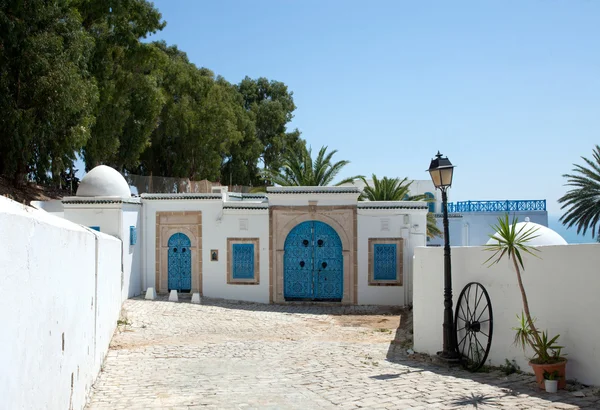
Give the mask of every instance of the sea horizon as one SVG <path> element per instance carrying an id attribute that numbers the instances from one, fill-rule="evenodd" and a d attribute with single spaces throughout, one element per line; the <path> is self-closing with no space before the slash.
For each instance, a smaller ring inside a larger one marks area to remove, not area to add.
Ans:
<path id="1" fill-rule="evenodd" d="M 562 236 L 569 244 L 575 244 L 596 243 L 597 241 L 593 238 L 589 229 L 588 230 L 585 235 L 577 234 L 577 228 L 575 227 L 568 228 L 560 222 L 560 215 L 548 215 L 548 227 L 552 229 Z"/>

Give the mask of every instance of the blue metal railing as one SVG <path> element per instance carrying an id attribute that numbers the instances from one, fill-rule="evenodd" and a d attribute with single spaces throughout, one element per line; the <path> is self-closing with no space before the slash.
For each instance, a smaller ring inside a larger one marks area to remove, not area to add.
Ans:
<path id="1" fill-rule="evenodd" d="M 507 200 L 503 201 L 495 200 L 490 200 L 486 201 L 466 201 L 452 202 L 448 203 L 448 213 L 474 212 L 500 212 L 523 211 L 546 211 L 546 200 Z"/>

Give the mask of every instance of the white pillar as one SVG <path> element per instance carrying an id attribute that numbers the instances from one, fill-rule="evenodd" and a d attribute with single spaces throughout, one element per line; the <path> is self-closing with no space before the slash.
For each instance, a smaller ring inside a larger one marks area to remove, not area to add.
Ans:
<path id="1" fill-rule="evenodd" d="M 176 302 L 178 301 L 178 295 L 177 290 L 171 290 L 170 292 L 169 299 L 167 300 L 171 301 Z"/>
<path id="2" fill-rule="evenodd" d="M 191 302 L 196 304 L 200 304 L 201 302 L 200 294 L 198 293 L 193 293 L 192 297 Z"/>

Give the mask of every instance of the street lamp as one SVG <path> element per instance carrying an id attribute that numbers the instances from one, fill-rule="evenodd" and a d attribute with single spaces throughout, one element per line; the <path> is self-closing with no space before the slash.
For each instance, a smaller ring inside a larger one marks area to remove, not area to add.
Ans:
<path id="1" fill-rule="evenodd" d="M 437 354 L 442 358 L 451 361 L 458 360 L 459 358 L 457 347 L 456 335 L 454 329 L 452 306 L 453 305 L 452 296 L 451 257 L 449 237 L 447 202 L 447 189 L 451 187 L 453 175 L 453 166 L 447 157 L 443 157 L 438 150 L 436 158 L 431 161 L 428 171 L 436 188 L 441 190 L 442 194 L 443 221 L 444 237 L 444 311 L 443 334 L 443 350 Z"/>

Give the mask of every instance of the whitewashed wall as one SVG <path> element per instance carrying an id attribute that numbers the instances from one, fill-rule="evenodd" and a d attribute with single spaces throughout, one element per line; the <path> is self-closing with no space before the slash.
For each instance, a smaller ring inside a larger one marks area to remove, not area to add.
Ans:
<path id="1" fill-rule="evenodd" d="M 2 328 L 0 335 L 0 409 L 83 409 L 86 396 L 99 371 L 117 322 L 121 304 L 120 240 L 110 236 L 92 231 L 63 219 L 0 197 L 0 321 Z"/>
<path id="2" fill-rule="evenodd" d="M 141 205 L 133 204 L 123 204 L 122 215 L 122 224 L 120 237 L 122 241 L 123 253 L 123 291 L 122 296 L 123 300 L 142 294 L 141 251 L 142 247 L 141 242 L 143 228 L 140 223 L 141 215 Z M 138 240 L 135 245 L 130 245 L 130 226 L 136 227 Z"/>
<path id="3" fill-rule="evenodd" d="M 481 246 L 486 244 L 489 239 L 489 235 L 494 233 L 492 226 L 497 225 L 499 217 L 502 217 L 507 213 L 503 212 L 466 212 L 457 217 L 450 217 L 449 222 L 450 242 L 451 246 Z M 532 222 L 548 227 L 548 215 L 547 211 L 519 211 L 510 213 L 510 218 L 517 217 L 518 221 L 523 222 L 527 217 Z M 443 237 L 438 237 L 429 242 L 430 245 L 443 245 Z M 442 229 L 443 225 L 443 218 L 436 218 L 437 225 Z"/>
<path id="4" fill-rule="evenodd" d="M 122 300 L 142 294 L 141 248 L 140 242 L 134 246 L 129 246 L 129 226 L 137 226 L 139 239 L 141 228 L 140 220 L 141 216 L 141 205 L 133 203 L 90 203 L 84 204 L 64 204 L 64 219 L 89 227 L 94 226 L 100 227 L 100 232 L 117 237 L 122 240 L 123 277 Z"/>
<path id="5" fill-rule="evenodd" d="M 566 347 L 563 352 L 568 355 L 567 377 L 587 384 L 600 385 L 600 351 L 599 347 L 600 333 L 597 317 L 600 310 L 600 300 L 598 293 L 600 286 L 600 244 L 583 245 L 539 246 L 541 258 L 525 257 L 523 279 L 531 311 L 540 330 L 548 330 L 550 334 L 560 334 L 560 344 Z M 493 307 L 494 324 L 493 339 L 489 359 L 492 365 L 503 365 L 506 359 L 515 359 L 523 371 L 531 371 L 523 352 L 513 345 L 514 332 L 512 328 L 517 325 L 516 315 L 522 312 L 522 303 L 515 272 L 507 260 L 488 269 L 483 263 L 490 255 L 483 247 L 452 247 L 452 274 L 455 305 L 462 287 L 472 281 L 480 282 L 489 293 Z M 415 252 L 414 273 L 414 347 L 416 351 L 431 354 L 441 350 L 442 344 L 443 298 L 443 248 L 417 248 Z"/>
<path id="6" fill-rule="evenodd" d="M 415 246 L 425 246 L 426 211 L 421 211 L 398 209 L 359 209 L 357 211 L 357 227 L 358 253 L 357 257 L 358 267 L 358 304 L 393 305 L 405 305 L 411 303 L 410 291 L 412 280 L 412 258 Z M 368 286 L 368 264 L 369 238 L 400 238 L 404 238 L 403 261 L 403 286 Z M 389 230 L 382 230 L 382 219 L 389 220 Z"/>
<path id="7" fill-rule="evenodd" d="M 211 219 L 205 220 L 203 214 L 203 232 L 204 254 L 203 285 L 204 295 L 210 297 L 216 297 L 234 300 L 240 300 L 264 303 L 269 303 L 269 217 L 268 210 L 234 210 L 224 209 L 222 214 L 218 220 Z M 259 238 L 260 255 L 259 255 L 260 281 L 258 285 L 251 285 L 227 284 L 227 240 L 229 238 Z M 210 249 L 219 249 L 219 262 L 210 261 Z M 240 230 L 240 219 L 247 219 L 247 230 Z"/>
<path id="8" fill-rule="evenodd" d="M 144 290 L 150 287 L 155 287 L 155 280 L 156 212 L 183 211 L 202 211 L 202 288 L 204 296 L 265 303 L 269 303 L 269 227 L 268 210 L 233 210 L 223 209 L 223 202 L 219 199 L 212 199 L 184 200 L 175 199 L 171 200 L 143 200 L 144 223 L 143 242 L 144 254 L 143 258 Z M 227 284 L 227 237 L 238 238 L 259 238 L 260 244 L 260 283 L 256 285 L 239 285 Z M 219 259 L 216 263 L 210 260 L 210 252 L 213 248 L 218 250 Z M 240 230 L 240 219 L 248 219 L 248 230 Z"/>

